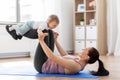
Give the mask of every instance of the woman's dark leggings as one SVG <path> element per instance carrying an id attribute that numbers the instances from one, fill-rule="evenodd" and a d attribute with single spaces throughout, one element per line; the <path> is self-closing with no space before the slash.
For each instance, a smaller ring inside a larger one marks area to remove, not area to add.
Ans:
<path id="1" fill-rule="evenodd" d="M 35 69 L 39 72 L 41 72 L 42 68 L 42 66 L 44 63 L 48 58 L 44 52 L 40 44 L 39 42 L 35 53 L 34 60 L 34 65 Z M 45 37 L 44 40 L 48 47 L 54 52 L 54 35 L 52 30 L 43 30 L 43 33 L 48 33 L 48 36 Z M 33 39 L 37 39 L 38 38 L 37 33 L 37 31 L 36 30 L 32 30 L 30 31 L 23 36 Z"/>

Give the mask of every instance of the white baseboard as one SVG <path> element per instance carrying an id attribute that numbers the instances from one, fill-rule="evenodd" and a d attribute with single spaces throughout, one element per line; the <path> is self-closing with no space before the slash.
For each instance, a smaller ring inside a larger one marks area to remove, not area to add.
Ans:
<path id="1" fill-rule="evenodd" d="M 25 57 L 30 57 L 30 52 L 15 52 L 17 53 L 13 52 L 15 53 L 0 53 L 0 58 L 12 58 Z"/>

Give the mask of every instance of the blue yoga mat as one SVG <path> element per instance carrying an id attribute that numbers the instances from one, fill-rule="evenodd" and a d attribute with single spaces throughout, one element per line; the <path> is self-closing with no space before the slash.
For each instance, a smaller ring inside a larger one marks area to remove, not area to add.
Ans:
<path id="1" fill-rule="evenodd" d="M 98 78 L 98 76 L 91 75 L 89 71 L 85 70 L 82 71 L 78 73 L 74 74 L 69 74 L 71 75 L 65 74 L 47 74 L 39 73 L 34 69 L 33 65 L 29 65 L 19 64 L 20 65 L 12 66 L 7 66 L 9 65 L 4 66 L 0 66 L 0 75 L 7 75 L 22 76 L 35 76 L 50 77 L 63 77 L 78 78 Z"/>

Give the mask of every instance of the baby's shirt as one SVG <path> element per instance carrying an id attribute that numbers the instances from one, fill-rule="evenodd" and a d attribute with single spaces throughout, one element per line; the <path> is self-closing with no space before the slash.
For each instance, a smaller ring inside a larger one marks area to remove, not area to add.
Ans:
<path id="1" fill-rule="evenodd" d="M 47 23 L 48 22 L 40 21 L 38 22 L 34 22 L 33 25 L 33 29 L 37 29 L 40 28 L 41 30 L 48 29 L 49 29 Z"/>

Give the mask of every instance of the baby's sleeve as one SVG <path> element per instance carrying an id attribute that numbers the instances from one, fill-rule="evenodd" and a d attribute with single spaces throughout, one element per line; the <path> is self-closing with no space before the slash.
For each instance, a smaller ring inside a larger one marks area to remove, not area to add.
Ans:
<path id="1" fill-rule="evenodd" d="M 43 22 L 40 23 L 38 28 L 40 28 L 42 30 L 46 29 L 46 24 Z"/>

